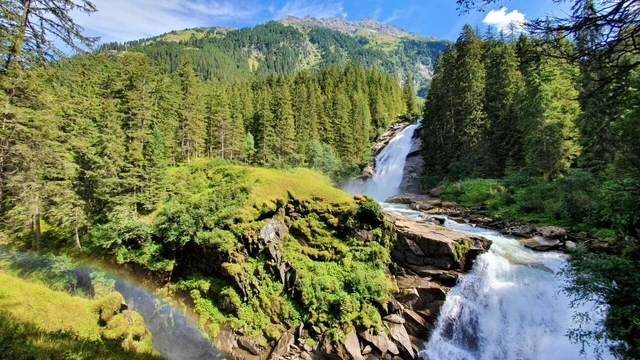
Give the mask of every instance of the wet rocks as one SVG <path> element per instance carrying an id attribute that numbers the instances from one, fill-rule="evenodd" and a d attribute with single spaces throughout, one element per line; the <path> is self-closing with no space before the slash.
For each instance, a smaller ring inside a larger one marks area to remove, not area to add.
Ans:
<path id="1" fill-rule="evenodd" d="M 556 249 L 560 248 L 561 244 L 559 240 L 548 239 L 541 236 L 534 236 L 534 237 L 518 240 L 521 244 L 530 249 L 537 251 L 547 251 Z"/>
<path id="2" fill-rule="evenodd" d="M 487 251 L 492 242 L 485 238 L 428 224 L 422 223 L 410 218 L 395 216 L 394 224 L 397 232 L 398 240 L 391 253 L 392 259 L 402 266 L 406 267 L 413 266 L 432 266 L 444 270 L 464 269 L 470 266 L 475 257 L 481 253 Z"/>
<path id="3" fill-rule="evenodd" d="M 419 202 L 423 202 L 427 201 L 432 200 L 431 196 L 412 193 L 402 193 L 389 198 L 384 202 L 395 204 L 404 204 L 408 205 Z"/>

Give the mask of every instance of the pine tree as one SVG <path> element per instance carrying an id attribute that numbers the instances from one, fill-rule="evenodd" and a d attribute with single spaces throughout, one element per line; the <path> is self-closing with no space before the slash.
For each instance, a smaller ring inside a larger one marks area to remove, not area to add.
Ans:
<path id="1" fill-rule="evenodd" d="M 527 166 L 543 175 L 546 180 L 550 180 L 560 173 L 568 169 L 580 152 L 580 148 L 577 142 L 578 133 L 575 127 L 575 122 L 581 110 L 577 101 L 578 93 L 572 80 L 574 70 L 569 65 L 558 60 L 548 59 L 543 59 L 529 70 L 530 74 L 527 78 L 527 90 L 525 108 L 523 116 L 526 121 L 521 122 L 525 136 L 525 154 Z"/>
<path id="2" fill-rule="evenodd" d="M 82 34 L 83 28 L 73 21 L 72 13 L 77 12 L 90 14 L 96 11 L 95 6 L 88 0 L 7 0 L 2 3 L 3 27 L 4 42 L 9 43 L 4 69 L 18 69 L 25 65 L 29 66 L 43 60 L 56 58 L 65 55 L 58 47 L 56 41 L 73 50 L 79 52 L 83 51 L 82 46 L 90 47 L 96 42 L 98 38 L 91 38 Z"/>
<path id="3" fill-rule="evenodd" d="M 224 146 L 228 146 L 231 130 L 231 126 L 230 103 L 226 93 L 226 89 L 216 83 L 208 83 L 209 91 L 206 102 L 206 108 L 207 112 L 206 119 L 207 136 L 206 141 L 208 157 L 219 157 L 224 159 L 228 151 Z"/>
<path id="4" fill-rule="evenodd" d="M 180 80 L 181 88 L 181 99 L 177 135 L 178 143 L 180 144 L 182 159 L 188 162 L 193 158 L 200 156 L 204 153 L 204 146 L 206 129 L 204 124 L 202 104 L 200 100 L 201 90 L 201 84 L 194 71 L 191 58 L 185 54 L 177 73 Z"/>
<path id="5" fill-rule="evenodd" d="M 454 107 L 454 132 L 453 137 L 458 139 L 459 149 L 456 156 L 457 160 L 451 170 L 451 175 L 455 178 L 471 174 L 482 161 L 481 141 L 485 133 L 488 124 L 484 110 L 485 80 L 485 70 L 482 62 L 483 52 L 483 40 L 469 25 L 465 25 L 460 36 L 456 42 L 456 58 L 453 95 L 455 100 Z"/>
<path id="6" fill-rule="evenodd" d="M 143 54 L 128 53 L 121 56 L 118 77 L 122 84 L 114 90 L 114 96 L 119 100 L 120 106 L 119 112 L 122 117 L 121 124 L 124 135 L 125 155 L 125 168 L 121 174 L 123 191 L 131 195 L 129 202 L 134 205 L 146 203 L 145 195 L 148 184 L 147 161 L 145 157 L 145 149 L 151 140 L 153 124 L 158 116 L 156 112 L 155 101 L 153 91 L 156 87 L 159 76 Z"/>
<path id="7" fill-rule="evenodd" d="M 524 165 L 522 161 L 522 135 L 518 128 L 520 121 L 518 103 L 522 98 L 522 94 L 524 90 L 524 80 L 518 68 L 519 64 L 514 47 L 506 43 L 503 37 L 496 39 L 491 33 L 485 44 L 486 48 L 484 62 L 486 77 L 485 97 L 484 109 L 487 115 L 488 125 L 486 135 L 483 139 L 482 149 L 485 170 L 483 174 L 490 177 L 498 177 L 504 174 L 507 162 L 511 162 L 512 166 Z"/>
<path id="8" fill-rule="evenodd" d="M 167 164 L 163 137 L 161 132 L 158 128 L 154 127 L 152 131 L 152 136 L 150 140 L 145 146 L 145 154 L 147 178 L 147 183 L 145 187 L 144 209 L 147 211 L 153 211 L 164 200 L 166 195 L 165 172 Z"/>
<path id="9" fill-rule="evenodd" d="M 273 96 L 271 99 L 271 111 L 274 116 L 274 125 L 273 129 L 276 135 L 274 150 L 280 165 L 286 160 L 289 155 L 293 154 L 296 149 L 295 136 L 295 124 L 290 91 L 290 86 L 288 80 L 283 76 L 279 76 L 275 83 Z"/>
<path id="10" fill-rule="evenodd" d="M 414 81 L 413 77 L 411 73 L 407 73 L 403 90 L 403 100 L 405 105 L 407 118 L 411 120 L 417 119 L 419 112 Z"/>

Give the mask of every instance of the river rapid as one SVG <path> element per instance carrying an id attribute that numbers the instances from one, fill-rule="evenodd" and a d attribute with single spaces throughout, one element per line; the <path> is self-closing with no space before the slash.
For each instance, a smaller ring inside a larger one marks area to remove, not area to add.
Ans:
<path id="1" fill-rule="evenodd" d="M 426 360 L 543 359 L 614 359 L 604 343 L 593 348 L 572 342 L 566 334 L 575 326 L 573 315 L 577 312 L 589 312 L 592 321 L 587 328 L 602 320 L 606 309 L 588 303 L 577 309 L 571 307 L 571 300 L 563 291 L 567 279 L 562 276 L 562 269 L 567 266 L 566 255 L 554 252 L 535 252 L 524 247 L 514 238 L 502 235 L 498 232 L 448 220 L 443 225 L 450 228 L 483 236 L 493 241 L 490 250 L 477 258 L 471 271 L 462 277 L 448 295 L 434 331 L 418 356 Z M 398 194 L 402 179 L 405 160 L 413 141 L 413 135 L 418 123 L 408 127 L 394 138 L 376 159 L 376 171 L 373 179 L 365 183 L 351 183 L 345 189 L 353 194 L 367 194 L 379 201 L 385 210 L 401 215 L 420 219 L 421 213 L 401 205 L 384 203 L 385 199 Z"/>

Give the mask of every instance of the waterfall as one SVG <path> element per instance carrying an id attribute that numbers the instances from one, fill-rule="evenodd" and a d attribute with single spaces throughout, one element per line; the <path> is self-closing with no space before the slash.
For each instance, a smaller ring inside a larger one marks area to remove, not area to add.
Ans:
<path id="1" fill-rule="evenodd" d="M 420 123 L 418 122 L 407 127 L 394 137 L 375 159 L 375 173 L 372 179 L 363 183 L 351 182 L 344 190 L 352 194 L 363 194 L 371 196 L 377 201 L 382 202 L 392 196 L 398 194 L 403 177 L 406 158 L 410 151 L 414 141 L 413 136 Z"/>
<path id="2" fill-rule="evenodd" d="M 489 359 L 596 359 L 599 350 L 603 359 L 614 359 L 602 343 L 598 349 L 586 347 L 581 355 L 581 345 L 571 342 L 566 333 L 574 326 L 573 310 L 570 305 L 570 299 L 562 290 L 567 281 L 560 272 L 566 264 L 565 255 L 554 252 L 539 253 L 525 248 L 514 239 L 504 236 L 497 232 L 448 221 L 445 226 L 481 235 L 493 241 L 491 249 L 476 260 L 470 273 L 464 276 L 448 295 L 431 338 L 419 355 L 422 359 L 431 360 L 449 359 L 454 360 Z M 593 304 L 586 304 L 577 311 L 589 311 L 591 322 L 582 325 L 594 330 L 594 323 L 603 319 L 607 309 Z"/>
<path id="3" fill-rule="evenodd" d="M 571 308 L 571 300 L 563 291 L 567 279 L 562 276 L 561 270 L 567 265 L 566 255 L 554 252 L 541 253 L 523 247 L 516 239 L 502 235 L 498 232 L 446 220 L 445 227 L 481 235 L 493 241 L 490 251 L 477 258 L 470 273 L 463 276 L 448 295 L 429 341 L 419 353 L 419 358 L 426 360 L 542 359 L 615 359 L 609 352 L 606 343 L 594 348 L 571 342 L 566 333 L 575 326 L 573 315 L 577 312 L 589 312 L 590 320 L 580 324 L 583 330 L 595 329 L 595 324 L 603 320 L 607 309 L 594 303 L 587 303 L 576 309 Z M 373 179 L 363 183 L 351 182 L 345 191 L 369 195 L 382 203 L 384 210 L 418 219 L 421 213 L 410 209 L 405 205 L 383 203 L 388 198 L 397 194 L 402 180 L 405 161 L 413 142 L 413 134 L 419 123 L 406 128 L 393 139 L 376 158 L 376 171 Z"/>

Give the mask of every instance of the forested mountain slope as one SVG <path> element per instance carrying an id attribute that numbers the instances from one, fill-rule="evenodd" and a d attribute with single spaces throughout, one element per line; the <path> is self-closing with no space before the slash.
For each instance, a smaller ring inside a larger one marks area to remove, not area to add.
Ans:
<path id="1" fill-rule="evenodd" d="M 408 72 L 413 75 L 421 96 L 426 92 L 437 54 L 446 48 L 447 41 L 410 33 L 398 28 L 380 23 L 372 19 L 350 22 L 338 18 L 324 19 L 286 17 L 279 21 L 273 21 L 250 28 L 236 29 L 216 27 L 190 29 L 172 32 L 155 37 L 121 44 L 112 43 L 103 45 L 104 49 L 117 51 L 132 50 L 145 53 L 154 61 L 158 61 L 173 72 L 178 69 L 181 56 L 188 53 L 193 59 L 196 72 L 207 79 L 229 80 L 273 73 L 291 74 L 301 69 L 318 68 L 328 64 L 344 65 L 355 61 L 367 67 L 374 67 L 396 75 L 403 80 Z"/>

